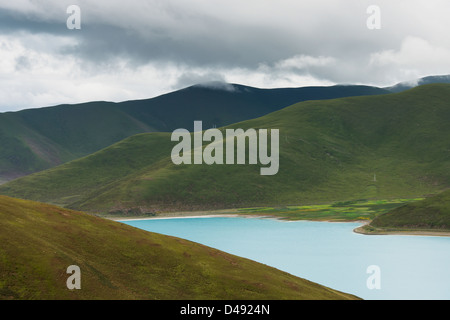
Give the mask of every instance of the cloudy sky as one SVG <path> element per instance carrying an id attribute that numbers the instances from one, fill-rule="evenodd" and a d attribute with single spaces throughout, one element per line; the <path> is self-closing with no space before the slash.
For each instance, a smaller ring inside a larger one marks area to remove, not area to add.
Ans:
<path id="1" fill-rule="evenodd" d="M 219 81 L 243 84 L 262 88 L 344 84 L 361 84 L 385 86 L 429 75 L 450 74 L 450 0 L 243 0 L 0 0 L 0 111 L 14 110 L 96 100 L 118 101 L 148 98 L 199 83 Z M 74 17 L 66 10 L 71 4 L 80 7 L 81 29 L 69 29 L 66 21 Z M 380 29 L 369 29 L 366 22 L 373 16 L 366 11 L 371 4 L 380 8 Z"/>

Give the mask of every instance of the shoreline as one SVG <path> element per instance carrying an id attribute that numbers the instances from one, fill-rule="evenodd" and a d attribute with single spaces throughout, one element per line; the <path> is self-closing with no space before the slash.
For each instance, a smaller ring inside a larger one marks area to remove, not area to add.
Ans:
<path id="1" fill-rule="evenodd" d="M 222 210 L 198 211 L 188 211 L 168 212 L 160 213 L 154 216 L 119 216 L 121 215 L 115 216 L 107 216 L 102 216 L 107 219 L 116 221 L 119 220 L 129 220 L 164 219 L 180 218 L 201 217 L 224 216 L 235 216 L 240 215 L 237 213 L 237 209 L 226 209 Z"/>
<path id="2" fill-rule="evenodd" d="M 443 231 L 421 230 L 394 230 L 376 229 L 372 231 L 366 231 L 364 228 L 368 223 L 360 226 L 354 229 L 353 232 L 364 235 L 390 235 L 413 236 L 423 236 L 446 237 L 450 237 L 450 231 Z"/>
<path id="3" fill-rule="evenodd" d="M 113 218 L 109 218 L 110 220 L 117 221 L 130 221 L 149 220 L 159 220 L 176 219 L 205 218 L 226 217 L 247 217 L 242 215 L 236 214 L 213 214 L 205 215 L 207 214 L 203 215 L 188 215 L 172 216 L 150 217 L 135 217 Z"/>
<path id="4" fill-rule="evenodd" d="M 216 211 L 178 212 L 169 213 L 165 213 L 159 216 L 151 217 L 103 217 L 106 219 L 119 222 L 124 221 L 160 220 L 170 219 L 205 218 L 227 217 L 232 218 L 254 218 L 275 219 L 287 222 L 302 221 L 324 222 L 333 223 L 360 223 L 360 226 L 352 230 L 355 233 L 365 235 L 393 235 L 416 236 L 450 237 L 450 231 L 411 230 L 376 230 L 368 232 L 363 228 L 370 223 L 370 221 L 364 220 L 354 220 L 344 221 L 311 219 L 299 220 L 291 220 L 272 215 L 252 215 L 235 213 L 235 210 L 220 210 Z"/>
<path id="5" fill-rule="evenodd" d="M 176 219 L 191 218 L 207 218 L 226 217 L 261 218 L 278 218 L 271 215 L 261 215 L 241 214 L 237 212 L 237 209 L 230 209 L 228 210 L 202 211 L 191 211 L 173 212 L 163 213 L 156 216 L 150 216 L 152 217 L 145 216 L 141 216 L 129 217 L 125 216 L 111 217 L 106 216 L 104 218 L 115 221 L 125 221 L 148 220 Z"/>
<path id="6" fill-rule="evenodd" d="M 242 218 L 259 218 L 280 220 L 284 222 L 291 222 L 304 221 L 317 222 L 340 223 L 356 223 L 365 224 L 368 222 L 365 220 L 338 220 L 306 219 L 290 219 L 283 217 L 268 214 L 264 215 L 258 214 L 245 214 L 233 213 L 226 211 L 230 213 L 199 212 L 186 212 L 163 214 L 159 216 L 149 217 L 143 216 L 129 217 L 125 216 L 121 217 L 112 217 L 104 216 L 103 218 L 114 221 L 128 221 L 151 220 L 180 219 L 197 218 L 215 218 L 219 217 Z"/>

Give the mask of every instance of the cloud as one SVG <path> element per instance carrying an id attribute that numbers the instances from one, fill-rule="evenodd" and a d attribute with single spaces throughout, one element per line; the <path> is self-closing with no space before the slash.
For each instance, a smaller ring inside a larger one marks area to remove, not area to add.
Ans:
<path id="1" fill-rule="evenodd" d="M 208 82 L 204 82 L 197 84 L 197 86 L 218 90 L 228 91 L 230 92 L 234 92 L 237 90 L 236 89 L 232 84 L 224 82 L 218 81 L 210 81 Z"/>
<path id="2" fill-rule="evenodd" d="M 222 84 L 226 82 L 224 75 L 217 72 L 209 71 L 207 70 L 203 72 L 197 71 L 188 70 L 188 71 L 182 74 L 178 79 L 175 85 L 176 87 L 181 88 L 190 86 L 198 84 L 202 84 L 208 86 L 213 85 L 211 86 L 215 86 L 218 84 Z"/>
<path id="3" fill-rule="evenodd" d="M 274 65 L 278 68 L 285 69 L 297 69 L 302 70 L 307 69 L 313 67 L 323 67 L 328 66 L 331 64 L 336 63 L 336 59 L 332 57 L 326 57 L 322 56 L 316 57 L 304 55 L 297 55 L 290 58 L 285 59 L 278 62 Z"/>
<path id="4" fill-rule="evenodd" d="M 450 73 L 449 64 L 450 39 L 447 34 L 450 24 L 447 14 L 450 10 L 450 2 L 443 0 L 400 0 L 396 1 L 378 0 L 376 4 L 381 8 L 381 30 L 370 30 L 366 27 L 367 7 L 374 3 L 368 0 L 326 0 L 320 1 L 274 0 L 214 0 L 165 1 L 119 0 L 18 0 L 12 1 L 0 0 L 0 110 L 6 110 L 69 102 L 74 103 L 91 99 L 117 101 L 151 97 L 198 83 L 231 82 L 260 87 L 323 85 L 339 83 L 357 83 L 383 86 L 425 75 Z M 67 7 L 75 3 L 81 8 L 82 30 L 66 29 Z"/>
<path id="5" fill-rule="evenodd" d="M 434 45 L 422 38 L 411 36 L 407 36 L 402 42 L 398 50 L 392 49 L 377 52 L 372 54 L 369 63 L 372 69 L 383 70 L 387 73 L 389 69 L 395 68 L 397 72 L 407 79 L 411 78 L 409 81 L 417 81 L 412 78 L 422 77 L 428 75 L 438 75 L 446 73 L 450 73 L 450 48 L 442 47 L 438 45 Z"/>

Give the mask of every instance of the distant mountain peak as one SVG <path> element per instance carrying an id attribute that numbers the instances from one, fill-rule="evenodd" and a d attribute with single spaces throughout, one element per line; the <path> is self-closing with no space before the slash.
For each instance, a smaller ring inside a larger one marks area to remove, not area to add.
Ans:
<path id="1" fill-rule="evenodd" d="M 422 85 L 430 84 L 435 83 L 450 83 L 450 75 L 439 75 L 435 76 L 431 76 L 423 77 L 418 79 L 414 79 L 406 81 L 401 82 L 395 85 L 388 87 L 384 88 L 393 92 L 399 92 L 413 88 Z"/>
<path id="2" fill-rule="evenodd" d="M 233 84 L 225 82 L 219 81 L 208 81 L 210 82 L 205 82 L 194 85 L 193 87 L 202 88 L 204 88 L 216 90 L 222 90 L 232 92 L 234 92 L 238 90 L 237 86 L 236 86 Z"/>

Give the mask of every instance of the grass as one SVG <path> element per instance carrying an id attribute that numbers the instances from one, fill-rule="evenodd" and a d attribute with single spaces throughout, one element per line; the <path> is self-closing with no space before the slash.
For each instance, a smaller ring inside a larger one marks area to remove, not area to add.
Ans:
<path id="1" fill-rule="evenodd" d="M 174 165 L 170 158 L 170 150 L 177 143 L 170 141 L 170 133 L 152 133 L 136 135 L 84 158 L 10 182 L 0 187 L 0 194 L 52 203 L 79 210 L 100 214 L 154 213 L 176 211 L 193 211 L 256 207 L 295 207 L 333 203 L 350 199 L 413 199 L 437 193 L 450 186 L 450 154 L 448 150 L 450 131 L 448 124 L 450 117 L 450 85 L 436 84 L 419 87 L 402 93 L 305 102 L 299 103 L 259 118 L 234 124 L 226 128 L 274 128 L 280 130 L 280 170 L 276 176 L 263 176 L 259 174 L 260 165 Z M 334 207 L 331 212 L 315 211 L 325 218 L 341 208 Z M 353 208 L 347 216 L 359 217 L 360 212 Z"/>
<path id="2" fill-rule="evenodd" d="M 12 112 L 0 113 L 0 180 L 8 180 L 53 167 L 98 151 L 132 135 L 147 132 L 170 132 L 178 128 L 191 128 L 194 120 L 202 119 L 207 127 L 228 125 L 236 122 L 254 118 L 275 111 L 299 101 L 335 98 L 337 97 L 388 93 L 384 89 L 362 86 L 343 86 L 308 88 L 276 89 L 259 89 L 235 85 L 229 85 L 235 90 L 221 90 L 195 86 L 150 99 L 113 103 L 100 101 L 71 105 L 63 105 Z"/>
<path id="3" fill-rule="evenodd" d="M 172 300 L 219 299 L 223 300 L 282 299 L 355 299 L 357 297 L 316 284 L 262 264 L 189 241 L 144 231 L 121 223 L 46 204 L 0 196 L 0 300 L 11 299 L 50 300 L 93 299 L 157 299 Z M 69 290 L 66 286 L 66 281 L 69 276 L 66 272 L 69 265 L 78 265 L 81 271 L 81 290 Z"/>
<path id="4" fill-rule="evenodd" d="M 339 222 L 349 221 L 372 220 L 378 216 L 411 202 L 420 201 L 421 197 L 416 199 L 373 200 L 368 200 L 364 199 L 352 201 L 344 201 L 331 204 L 300 206 L 273 207 L 251 208 L 247 208 L 237 209 L 236 212 L 240 214 L 251 215 L 267 215 L 276 217 L 281 219 L 292 220 L 332 221 Z"/>
<path id="5" fill-rule="evenodd" d="M 413 230 L 432 231 L 445 231 L 450 232 L 450 191 L 445 191 L 435 196 L 427 198 L 417 202 L 407 204 L 394 209 L 387 213 L 376 217 L 367 228 L 367 231 L 375 232 L 380 230 L 389 231 Z"/>
<path id="6" fill-rule="evenodd" d="M 101 214 L 138 212 L 143 213 L 213 210 L 228 208 L 300 206 L 314 204 L 327 204 L 350 199 L 412 199 L 438 193 L 450 185 L 450 155 L 448 148 L 450 110 L 447 102 L 450 98 L 450 85 L 427 85 L 397 94 L 357 97 L 299 103 L 259 118 L 235 124 L 226 128 L 275 128 L 280 130 L 280 170 L 276 176 L 260 176 L 260 165 L 174 165 L 170 158 L 171 149 L 177 143 L 170 141 L 170 133 L 148 133 L 133 136 L 91 155 L 54 168 L 24 177 L 0 186 L 0 194 L 51 203 L 74 209 Z"/>

